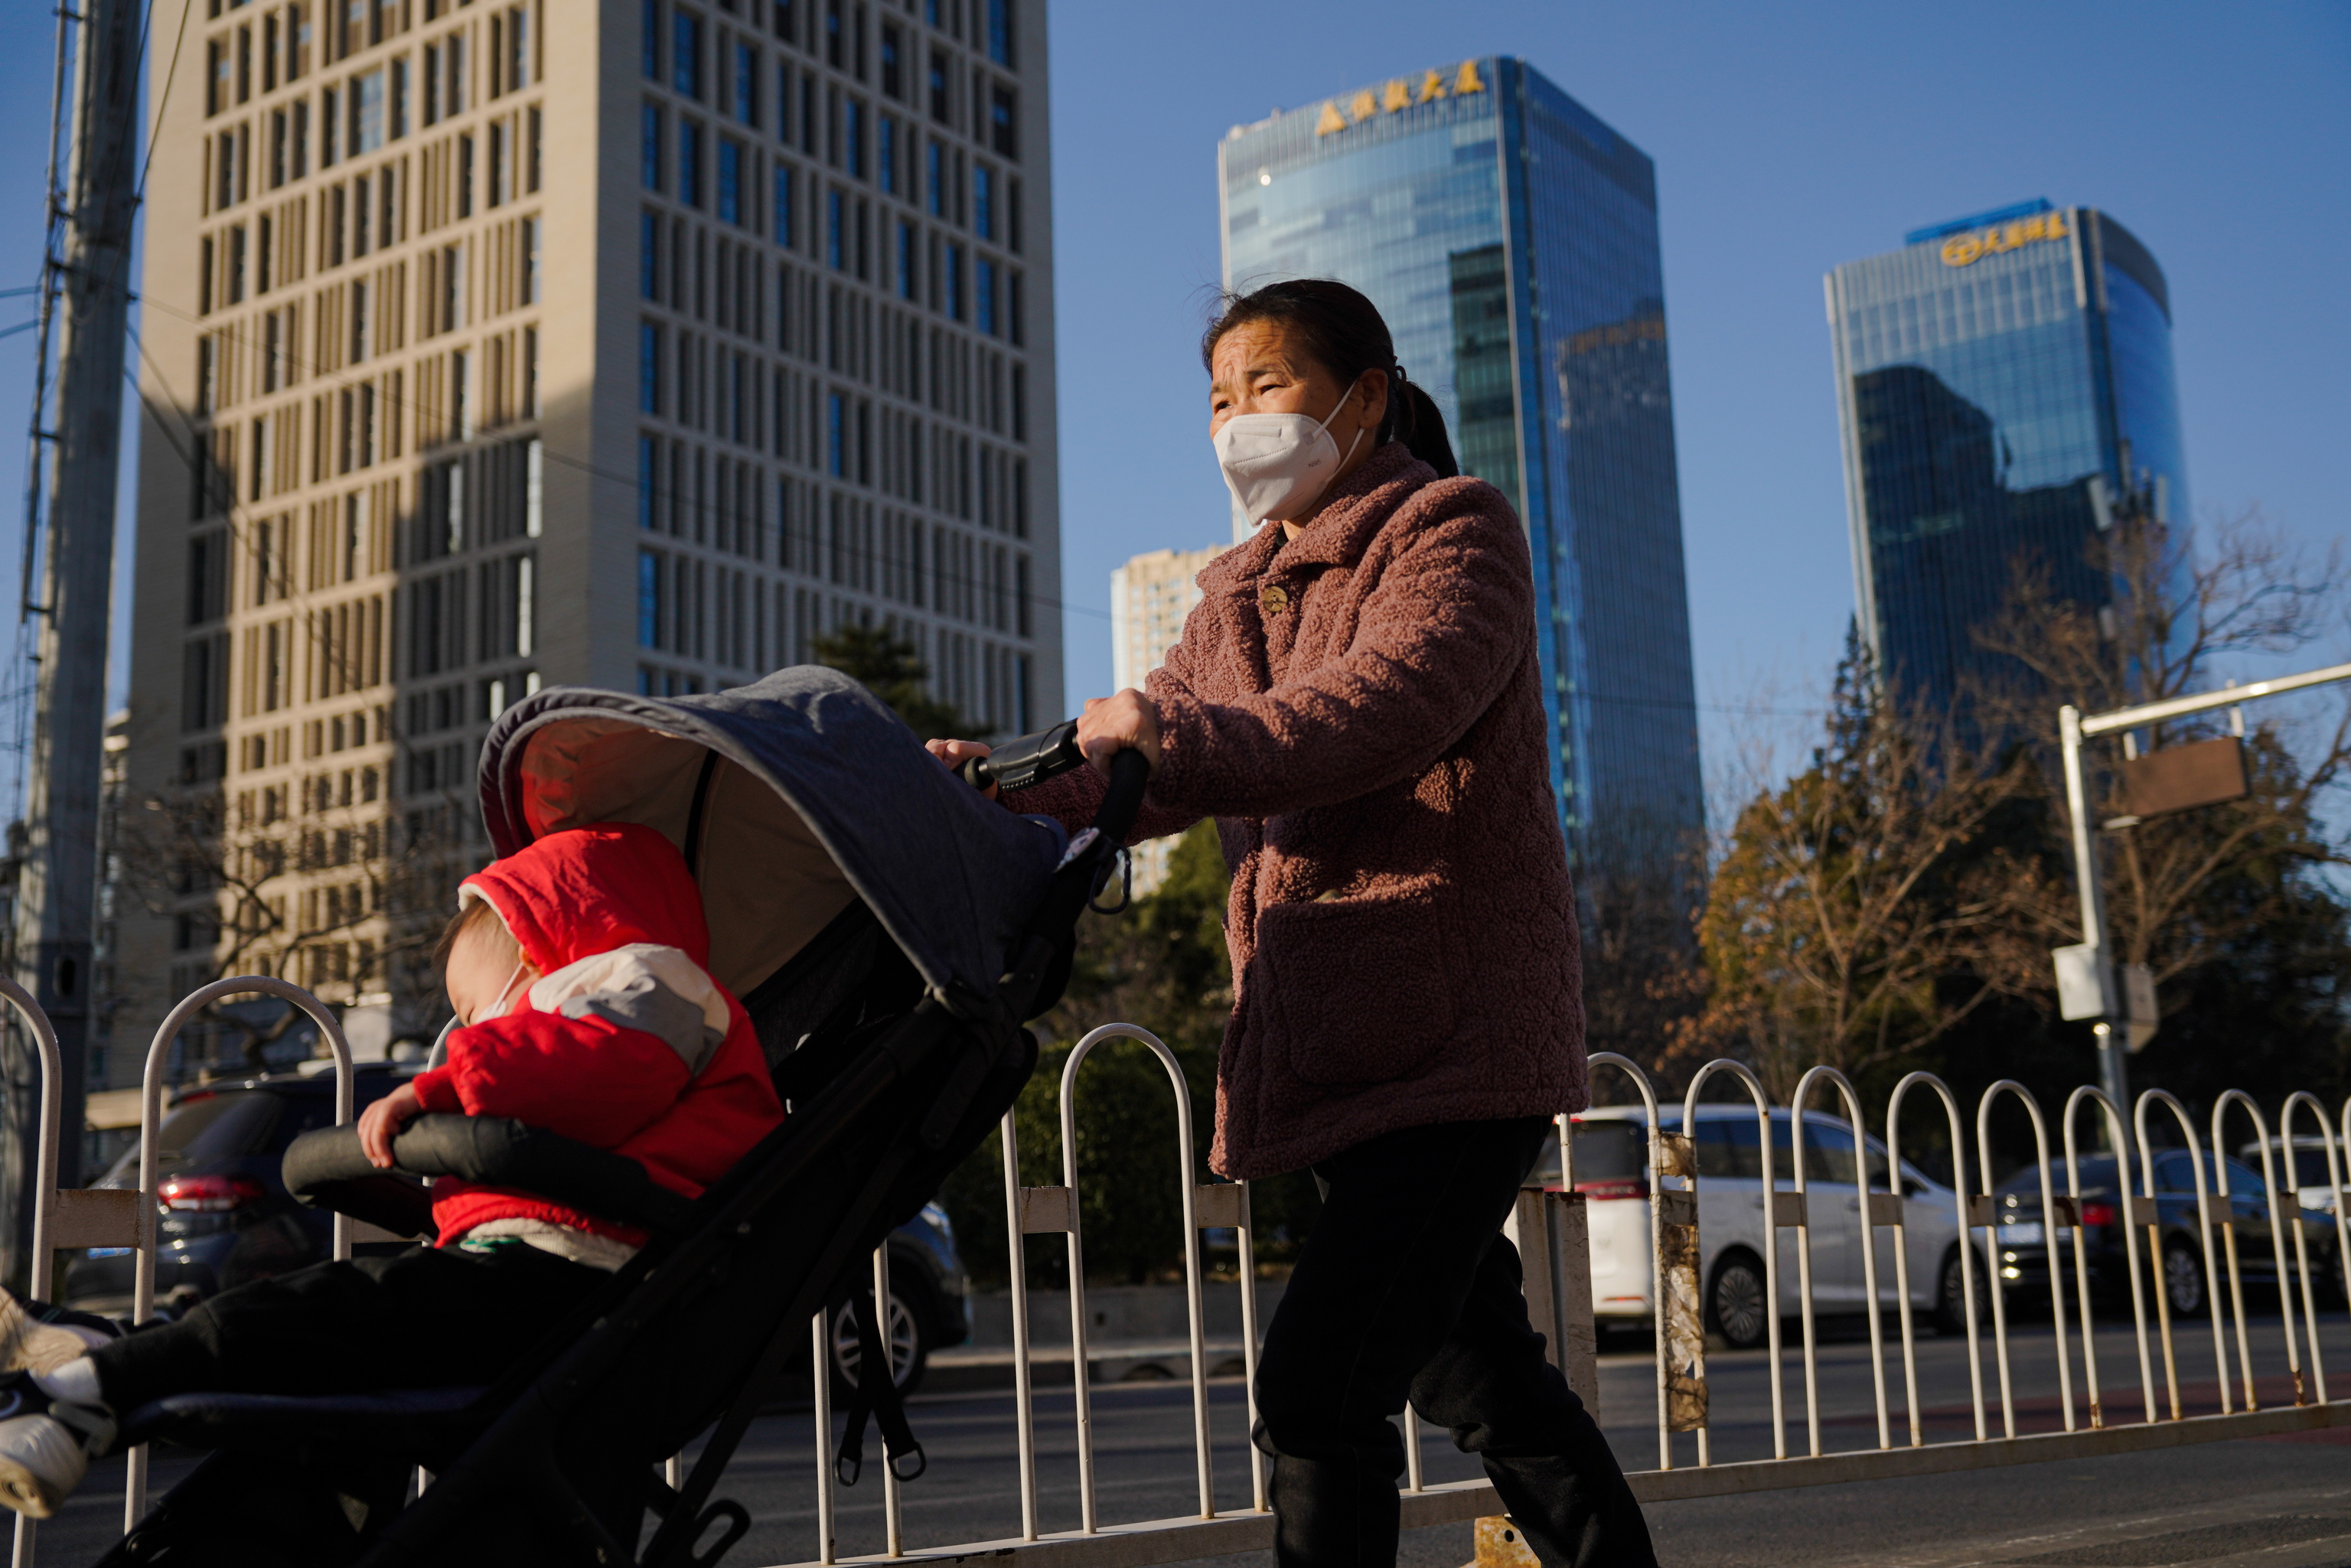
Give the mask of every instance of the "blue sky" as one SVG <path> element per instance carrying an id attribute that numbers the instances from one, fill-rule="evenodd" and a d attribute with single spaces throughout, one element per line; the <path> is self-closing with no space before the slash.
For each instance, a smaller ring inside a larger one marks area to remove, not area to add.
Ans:
<path id="1" fill-rule="evenodd" d="M 2351 8 L 2333 0 L 2254 5 L 1976 3 L 1969 5 L 1386 3 L 1161 6 L 1072 0 L 1055 7 L 1051 29 L 1066 625 L 1071 703 L 1109 687 L 1108 572 L 1129 554 L 1226 538 L 1227 507 L 1206 435 L 1205 382 L 1194 350 L 1207 290 L 1218 281 L 1213 155 L 1227 127 L 1418 68 L 1493 51 L 1520 54 L 1651 154 L 1657 163 L 1696 664 L 1710 761 L 1728 749 L 1737 707 L 1802 708 L 1836 655 L 1853 601 L 1820 277 L 1833 264 L 1893 247 L 1908 228 L 2035 196 L 2105 207 L 2150 246 L 2170 280 L 2189 480 L 2199 509 L 2259 503 L 2295 535 L 2322 545 L 2343 533 L 2350 407 Z M 35 280 L 50 40 L 45 7 L 0 6 L 0 134 L 17 152 L 0 163 L 0 289 Z M 0 338 L 0 498 L 20 496 L 31 333 Z M 179 6 L 155 0 L 159 48 L 168 49 Z M 0 330 L 30 317 L 25 298 L 0 298 Z"/>
<path id="2" fill-rule="evenodd" d="M 1054 17 L 1052 47 L 1066 619 L 1072 702 L 1109 686 L 1108 571 L 1133 552 L 1227 538 L 1227 506 L 1206 436 L 1206 389 L 1195 350 L 1205 288 L 1217 281 L 1214 148 L 1228 126 L 1426 66 L 1487 52 L 1520 54 L 1650 154 L 1657 168 L 1695 656 L 1710 765 L 1732 748 L 1736 707 L 1802 708 L 1826 681 L 1854 606 L 1822 281 L 1832 265 L 1898 246 L 1905 230 L 2037 196 L 2105 207 L 2149 245 L 2169 277 L 2190 486 L 2199 509 L 2259 502 L 2287 528 L 2322 544 L 2344 531 L 2351 356 L 2351 8 L 2338 4 L 2253 5 L 1395 4 L 1366 0 L 1347 6 L 1062 5 Z"/>

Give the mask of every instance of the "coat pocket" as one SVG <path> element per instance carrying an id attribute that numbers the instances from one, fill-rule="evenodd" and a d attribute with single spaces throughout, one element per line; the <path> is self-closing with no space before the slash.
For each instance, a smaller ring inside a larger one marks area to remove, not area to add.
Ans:
<path id="1" fill-rule="evenodd" d="M 1259 911 L 1257 930 L 1259 956 L 1279 1044 L 1296 1079 L 1317 1085 L 1378 1083 L 1412 1078 L 1426 1068 L 1449 1041 L 1455 1012 L 1451 988 L 1458 970 L 1447 959 L 1447 933 L 1437 899 L 1427 889 L 1411 889 L 1272 905 Z"/>

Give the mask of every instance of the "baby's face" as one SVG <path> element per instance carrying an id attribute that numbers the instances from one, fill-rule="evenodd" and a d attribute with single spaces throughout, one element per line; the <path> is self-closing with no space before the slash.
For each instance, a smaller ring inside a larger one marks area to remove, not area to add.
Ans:
<path id="1" fill-rule="evenodd" d="M 538 975 L 527 963 L 517 974 L 512 946 L 486 935 L 486 927 L 477 926 L 465 932 L 451 949 L 444 974 L 444 986 L 454 1010 L 460 1022 L 468 1026 L 490 1015 L 511 990 L 528 986 Z"/>

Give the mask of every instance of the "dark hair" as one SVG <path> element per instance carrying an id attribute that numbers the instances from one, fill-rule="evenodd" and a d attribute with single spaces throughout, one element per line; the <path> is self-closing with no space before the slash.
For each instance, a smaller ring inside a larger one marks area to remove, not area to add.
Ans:
<path id="1" fill-rule="evenodd" d="M 496 910 L 486 899 L 473 897 L 467 899 L 444 927 L 434 949 L 433 961 L 437 970 L 445 971 L 450 956 L 459 941 L 470 932 L 483 926 L 495 926 L 494 938 L 500 938 L 520 958 L 520 946 L 504 924 Z"/>
<path id="2" fill-rule="evenodd" d="M 1441 413 L 1426 392 L 1406 379 L 1404 368 L 1397 362 L 1389 329 L 1372 302 L 1359 291 L 1334 279 L 1306 278 L 1272 283 L 1245 294 L 1228 291 L 1219 297 L 1220 312 L 1201 339 L 1203 365 L 1210 365 L 1217 342 L 1237 328 L 1260 321 L 1282 323 L 1299 331 L 1315 361 L 1340 381 L 1352 383 L 1368 371 L 1382 371 L 1387 379 L 1387 409 L 1377 434 L 1378 441 L 1403 440 L 1414 455 L 1447 478 L 1459 473 Z"/>

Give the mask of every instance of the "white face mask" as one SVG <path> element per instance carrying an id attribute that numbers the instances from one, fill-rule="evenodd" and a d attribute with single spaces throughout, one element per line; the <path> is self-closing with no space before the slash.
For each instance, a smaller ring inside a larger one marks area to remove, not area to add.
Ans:
<path id="1" fill-rule="evenodd" d="M 527 963 L 527 959 L 518 959 L 501 988 L 496 999 L 486 1008 L 467 1021 L 468 1026 L 480 1024 L 502 1016 L 508 1010 L 509 998 L 516 980 L 519 977 Z"/>
<path id="2" fill-rule="evenodd" d="M 1211 439 L 1223 474 L 1237 504 L 1254 526 L 1272 517 L 1294 517 L 1315 503 L 1360 442 L 1363 432 L 1359 427 L 1345 455 L 1340 454 L 1326 426 L 1346 404 L 1356 383 L 1352 382 L 1330 415 L 1321 421 L 1299 413 L 1244 413 L 1229 417 Z"/>

